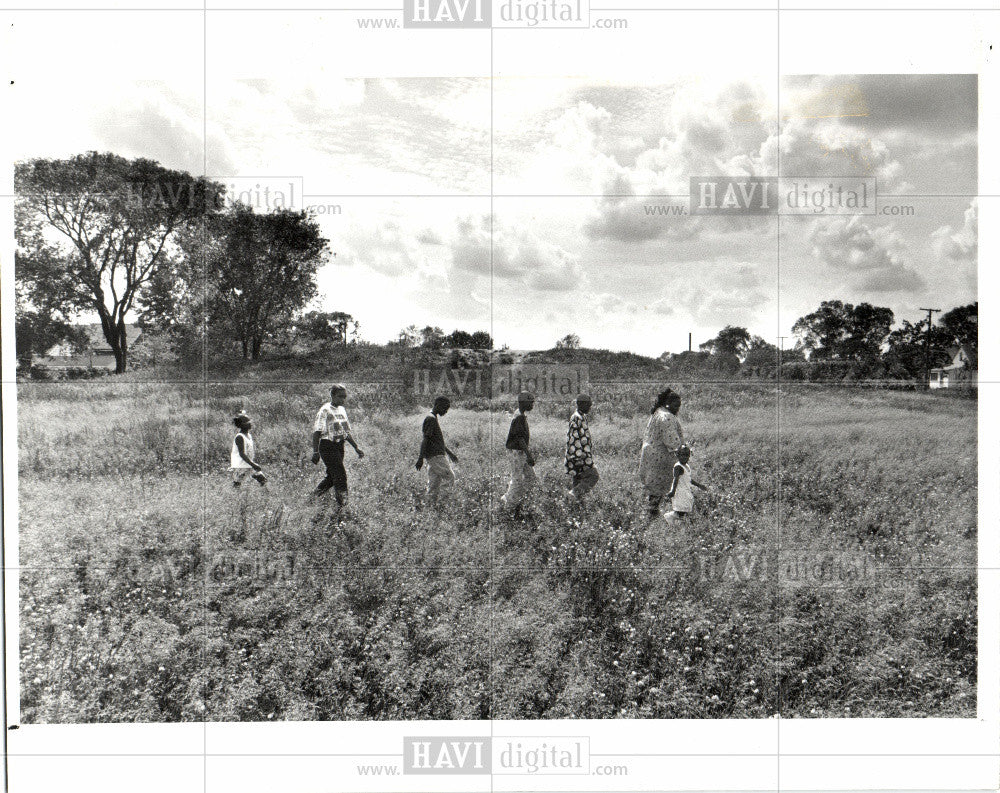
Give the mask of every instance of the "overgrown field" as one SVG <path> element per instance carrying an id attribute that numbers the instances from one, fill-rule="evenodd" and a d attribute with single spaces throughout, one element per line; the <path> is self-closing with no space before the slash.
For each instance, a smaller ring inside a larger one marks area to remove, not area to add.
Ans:
<path id="1" fill-rule="evenodd" d="M 94 383 L 20 385 L 18 391 L 21 710 L 24 722 L 334 719 L 903 716 L 974 716 L 976 684 L 976 403 L 924 394 L 863 392 L 802 386 L 778 393 L 773 385 L 689 385 L 681 412 L 697 477 L 712 487 L 690 524 L 674 531 L 645 519 L 636 473 L 639 444 L 655 385 L 596 387 L 592 429 L 601 481 L 583 508 L 564 504 L 562 454 L 569 404 L 539 404 L 531 419 L 541 484 L 529 519 L 516 523 L 495 511 L 507 477 L 502 449 L 511 405 L 458 405 L 441 423 L 460 460 L 454 496 L 440 512 L 413 509 L 426 475 L 413 470 L 424 407 L 386 386 L 354 387 L 347 406 L 366 459 L 347 453 L 352 500 L 346 514 L 310 493 L 323 471 L 309 462 L 312 417 L 326 396 L 326 385 Z M 234 410 L 242 406 L 254 417 L 258 459 L 271 477 L 270 488 L 233 491 L 227 471 Z"/>

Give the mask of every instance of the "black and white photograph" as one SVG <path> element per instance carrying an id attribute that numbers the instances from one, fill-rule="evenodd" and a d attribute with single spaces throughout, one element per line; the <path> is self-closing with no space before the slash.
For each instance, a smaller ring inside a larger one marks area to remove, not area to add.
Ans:
<path id="1" fill-rule="evenodd" d="M 987 77 L 968 68 L 853 69 L 847 53 L 836 70 L 753 72 L 721 57 L 708 71 L 671 62 L 636 71 L 571 68 L 536 69 L 518 41 L 543 50 L 576 37 L 626 48 L 644 25 L 668 27 L 674 11 L 592 9 L 575 31 L 579 3 L 414 3 L 396 9 L 270 12 L 246 10 L 11 12 L 5 161 L 3 297 L 5 780 L 11 790 L 47 790 L 68 782 L 45 755 L 101 757 L 108 785 L 214 790 L 679 790 L 836 789 L 800 769 L 805 757 L 892 757 L 910 775 L 858 770 L 839 789 L 995 788 L 997 768 L 996 439 L 985 430 L 996 386 L 980 368 L 980 213 L 997 204 L 981 168 L 995 161 L 983 111 Z M 427 73 L 439 60 L 358 75 L 353 48 L 391 49 L 396 22 L 422 44 L 467 39 L 449 70 Z M 175 68 L 117 68 L 106 48 L 120 29 L 126 55 L 139 53 L 162 19 L 162 33 L 198 44 Z M 108 67 L 72 80 L 74 44 L 25 64 L 50 27 L 58 44 L 99 31 L 93 60 Z M 255 56 L 250 78 L 223 58 L 243 35 Z M 133 749 L 99 748 L 92 735 L 122 735 Z M 159 771 L 136 771 L 145 746 Z"/>

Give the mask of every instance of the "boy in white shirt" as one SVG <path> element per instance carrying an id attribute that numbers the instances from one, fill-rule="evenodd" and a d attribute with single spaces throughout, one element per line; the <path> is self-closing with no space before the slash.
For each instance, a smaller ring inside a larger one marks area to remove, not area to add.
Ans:
<path id="1" fill-rule="evenodd" d="M 344 404 L 347 397 L 347 388 L 340 383 L 331 387 L 330 400 L 321 407 L 314 422 L 312 463 L 316 464 L 322 459 L 326 468 L 326 476 L 318 485 L 315 491 L 318 495 L 324 493 L 332 487 L 335 491 L 336 500 L 341 507 L 347 504 L 348 489 L 346 470 L 344 466 L 345 441 L 352 446 L 360 459 L 364 457 L 364 453 L 357 444 L 352 434 Z"/>

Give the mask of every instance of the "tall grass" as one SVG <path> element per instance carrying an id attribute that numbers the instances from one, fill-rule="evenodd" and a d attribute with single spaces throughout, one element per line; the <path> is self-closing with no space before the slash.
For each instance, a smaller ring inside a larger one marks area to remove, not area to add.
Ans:
<path id="1" fill-rule="evenodd" d="M 912 394 L 776 388 L 760 384 L 686 387 L 682 415 L 697 477 L 723 496 L 701 497 L 693 521 L 675 530 L 646 522 L 635 468 L 653 387 L 596 386 L 592 427 L 601 481 L 584 507 L 567 506 L 561 456 L 569 405 L 541 403 L 530 418 L 541 483 L 528 521 L 516 522 L 496 514 L 496 499 L 506 486 L 505 438 L 510 406 L 458 405 L 441 421 L 449 443 L 460 456 L 456 489 L 441 511 L 413 509 L 426 476 L 413 470 L 425 406 L 388 387 L 353 387 L 348 409 L 367 458 L 346 454 L 352 500 L 345 514 L 311 491 L 324 472 L 311 464 L 311 421 L 327 386 L 308 384 L 185 385 L 100 383 L 18 386 L 22 718 L 27 722 L 170 720 L 649 717 L 974 716 L 976 681 L 976 443 L 974 403 Z M 786 586 L 775 558 L 789 548 L 854 555 L 890 572 L 850 586 Z M 268 489 L 233 489 L 226 471 L 232 439 L 231 414 L 243 407 L 254 417 L 258 458 L 272 478 Z M 743 576 L 740 565 L 758 551 L 768 562 L 760 575 Z"/>

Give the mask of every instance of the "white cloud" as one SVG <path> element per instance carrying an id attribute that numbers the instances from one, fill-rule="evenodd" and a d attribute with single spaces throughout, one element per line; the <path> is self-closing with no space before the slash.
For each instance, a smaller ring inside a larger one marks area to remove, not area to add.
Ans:
<path id="1" fill-rule="evenodd" d="M 530 230 L 514 228 L 496 221 L 491 225 L 490 216 L 460 218 L 450 242 L 453 268 L 488 279 L 492 273 L 493 280 L 515 282 L 520 289 L 526 286 L 545 292 L 556 291 L 574 291 L 585 285 L 586 277 L 580 266 L 578 256 L 542 239 Z"/>
<path id="2" fill-rule="evenodd" d="M 956 229 L 949 225 L 942 226 L 932 233 L 934 249 L 940 257 L 955 261 L 976 263 L 978 253 L 978 208 L 977 203 L 974 198 L 964 213 L 964 222 L 961 228 Z"/>
<path id="3" fill-rule="evenodd" d="M 905 244 L 901 234 L 889 226 L 872 227 L 859 216 L 822 219 L 814 221 L 809 237 L 814 258 L 827 267 L 842 274 L 848 286 L 881 293 L 919 290 L 924 286 L 924 279 L 904 261 Z"/>

